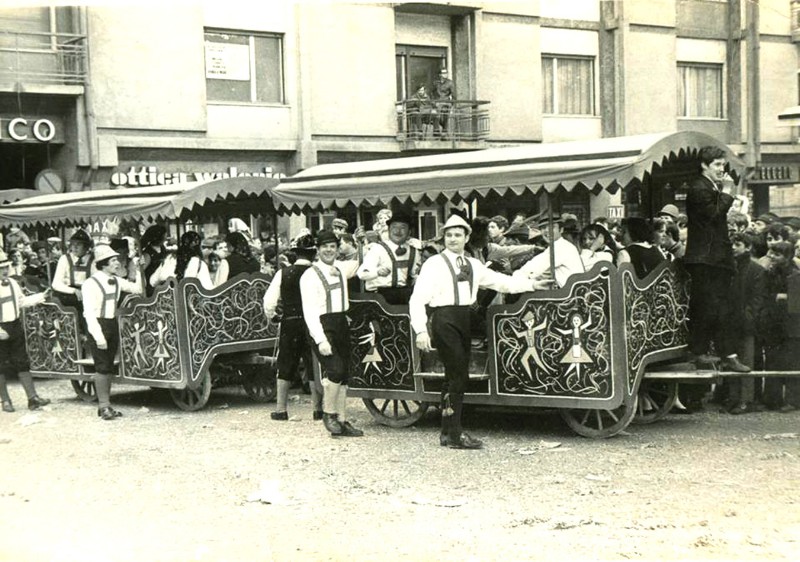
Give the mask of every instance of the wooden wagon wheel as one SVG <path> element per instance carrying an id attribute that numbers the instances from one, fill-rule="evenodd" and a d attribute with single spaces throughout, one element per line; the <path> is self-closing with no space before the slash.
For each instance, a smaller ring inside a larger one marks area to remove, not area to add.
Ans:
<path id="1" fill-rule="evenodd" d="M 249 398 L 258 403 L 267 403 L 275 400 L 276 396 L 276 379 L 274 369 L 266 369 L 259 365 L 259 370 L 252 370 L 245 374 L 245 378 L 242 386 Z"/>
<path id="2" fill-rule="evenodd" d="M 389 399 L 369 399 L 365 398 L 363 401 L 367 409 L 375 420 L 380 424 L 395 428 L 408 427 L 412 425 L 422 418 L 430 405 L 426 402 L 411 400 Z"/>
<path id="3" fill-rule="evenodd" d="M 76 394 L 82 401 L 90 403 L 97 402 L 97 397 L 95 385 L 93 381 L 71 380 L 72 386 Z"/>
<path id="4" fill-rule="evenodd" d="M 631 403 L 624 403 L 620 406 L 612 410 L 584 409 L 565 409 L 559 411 L 562 417 L 573 431 L 582 436 L 592 438 L 606 438 L 616 435 L 627 427 L 635 415 L 637 398 L 635 396 Z"/>
<path id="5" fill-rule="evenodd" d="M 667 415 L 674 405 L 677 399 L 678 391 L 678 385 L 676 382 L 653 380 L 644 380 L 641 385 L 638 395 L 638 404 L 636 414 L 632 421 L 635 424 L 647 424 L 652 423 L 662 418 Z"/>
<path id="6" fill-rule="evenodd" d="M 208 401 L 211 391 L 211 375 L 207 373 L 204 377 L 200 385 L 195 390 L 188 387 L 181 389 L 171 389 L 170 394 L 175 404 L 181 409 L 185 411 L 196 411 L 202 409 Z"/>

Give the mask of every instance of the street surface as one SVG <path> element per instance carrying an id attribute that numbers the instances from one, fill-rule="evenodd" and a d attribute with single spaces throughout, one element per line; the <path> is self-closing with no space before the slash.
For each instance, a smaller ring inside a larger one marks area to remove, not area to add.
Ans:
<path id="1" fill-rule="evenodd" d="M 28 413 L 19 383 L 9 385 L 18 412 L 0 416 L 0 561 L 158 561 L 435 560 L 799 560 L 800 552 L 800 414 L 759 413 L 733 417 L 712 410 L 692 416 L 671 416 L 650 426 L 631 425 L 621 436 L 597 442 L 573 435 L 556 412 L 516 413 L 472 409 L 465 417 L 465 427 L 487 444 L 482 451 L 461 451 L 438 447 L 438 414 L 433 410 L 414 428 L 393 429 L 376 425 L 359 399 L 349 401 L 356 426 L 366 430 L 363 439 L 331 439 L 319 422 L 313 422 L 307 396 L 297 394 L 290 404 L 291 422 L 270 421 L 271 405 L 254 404 L 237 388 L 215 390 L 205 410 L 189 414 L 175 408 L 167 393 L 129 386 L 114 387 L 112 401 L 126 415 L 112 423 L 99 420 L 94 406 L 78 400 L 67 381 L 38 381 L 39 393 L 54 400 L 43 412 Z"/>

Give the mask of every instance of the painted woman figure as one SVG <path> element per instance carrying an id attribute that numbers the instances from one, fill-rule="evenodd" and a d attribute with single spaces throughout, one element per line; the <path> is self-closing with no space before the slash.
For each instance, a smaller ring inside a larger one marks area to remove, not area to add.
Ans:
<path id="1" fill-rule="evenodd" d="M 365 366 L 364 373 L 369 369 L 370 365 L 377 366 L 376 364 L 382 362 L 383 360 L 378 351 L 376 343 L 377 337 L 380 331 L 375 321 L 370 321 L 370 332 L 361 336 L 360 341 L 361 344 L 370 344 L 370 349 L 362 360 L 362 362 Z"/>
<path id="2" fill-rule="evenodd" d="M 591 317 L 583 324 L 580 313 L 575 313 L 570 318 L 570 322 L 572 326 L 570 329 L 555 329 L 559 332 L 565 335 L 570 334 L 572 339 L 569 351 L 565 354 L 560 363 L 570 365 L 565 373 L 569 381 L 570 373 L 575 372 L 576 383 L 580 381 L 580 364 L 594 363 L 583 347 L 581 341 L 581 331 L 587 329 L 591 324 Z M 591 381 L 595 389 L 599 388 L 595 382 Z M 568 386 L 573 386 L 569 383 Z"/>

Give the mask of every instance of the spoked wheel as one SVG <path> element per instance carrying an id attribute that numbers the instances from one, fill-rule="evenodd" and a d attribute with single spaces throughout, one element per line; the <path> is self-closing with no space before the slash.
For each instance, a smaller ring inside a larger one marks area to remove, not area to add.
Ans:
<path id="1" fill-rule="evenodd" d="M 582 436 L 592 438 L 606 438 L 616 435 L 627 427 L 635 415 L 637 398 L 635 396 L 631 403 L 622 405 L 612 410 L 580 409 L 560 410 L 562 417 L 573 431 Z"/>
<path id="2" fill-rule="evenodd" d="M 412 425 L 422 418 L 430 405 L 426 402 L 409 400 L 389 399 L 365 399 L 363 401 L 366 407 L 375 420 L 380 424 L 395 428 L 408 427 Z"/>
<path id="3" fill-rule="evenodd" d="M 90 403 L 97 402 L 97 397 L 95 385 L 92 381 L 71 380 L 72 387 L 77 395 L 82 401 Z"/>
<path id="4" fill-rule="evenodd" d="M 201 409 L 207 404 L 211 391 L 211 379 L 209 374 L 206 374 L 201 383 L 196 389 L 191 389 L 187 387 L 182 389 L 171 389 L 170 394 L 175 404 L 181 409 L 185 411 L 196 411 Z"/>
<path id="5" fill-rule="evenodd" d="M 666 416 L 675 404 L 677 398 L 678 388 L 678 384 L 674 382 L 653 380 L 651 381 L 646 380 L 642 382 L 638 395 L 638 404 L 636 414 L 632 421 L 635 424 L 647 424 L 652 423 Z"/>
<path id="6" fill-rule="evenodd" d="M 275 400 L 276 396 L 276 381 L 274 369 L 261 369 L 258 371 L 251 371 L 245 375 L 245 379 L 242 385 L 249 398 L 258 403 L 267 403 Z"/>

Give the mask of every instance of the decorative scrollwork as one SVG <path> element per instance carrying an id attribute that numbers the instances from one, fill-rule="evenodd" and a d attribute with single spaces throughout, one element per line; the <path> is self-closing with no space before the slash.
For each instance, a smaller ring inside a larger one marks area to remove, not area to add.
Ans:
<path id="1" fill-rule="evenodd" d="M 613 392 L 610 305 L 610 285 L 607 275 L 587 281 L 575 283 L 567 298 L 558 300 L 529 298 L 517 312 L 503 312 L 494 314 L 491 319 L 494 332 L 497 385 L 499 394 L 543 396 L 609 398 Z"/>
<path id="2" fill-rule="evenodd" d="M 644 366 L 646 359 L 654 353 L 679 348 L 686 345 L 688 340 L 688 306 L 689 296 L 688 281 L 685 275 L 672 266 L 663 270 L 654 281 L 641 288 L 636 280 L 631 270 L 624 271 L 622 277 L 625 311 L 625 324 L 626 346 L 628 358 L 628 387 L 630 392 L 640 371 Z"/>
<path id="3" fill-rule="evenodd" d="M 398 390 L 414 390 L 412 344 L 410 321 L 408 314 L 392 314 L 383 309 L 379 303 L 374 301 L 352 302 L 349 311 L 351 342 L 350 373 L 350 386 L 354 388 L 372 388 Z"/>
<path id="4" fill-rule="evenodd" d="M 38 373 L 65 374 L 77 374 L 81 371 L 75 363 L 79 357 L 78 316 L 75 311 L 65 311 L 58 304 L 51 302 L 46 302 L 23 310 L 23 320 L 25 334 L 26 346 L 29 359 L 31 372 Z"/>

